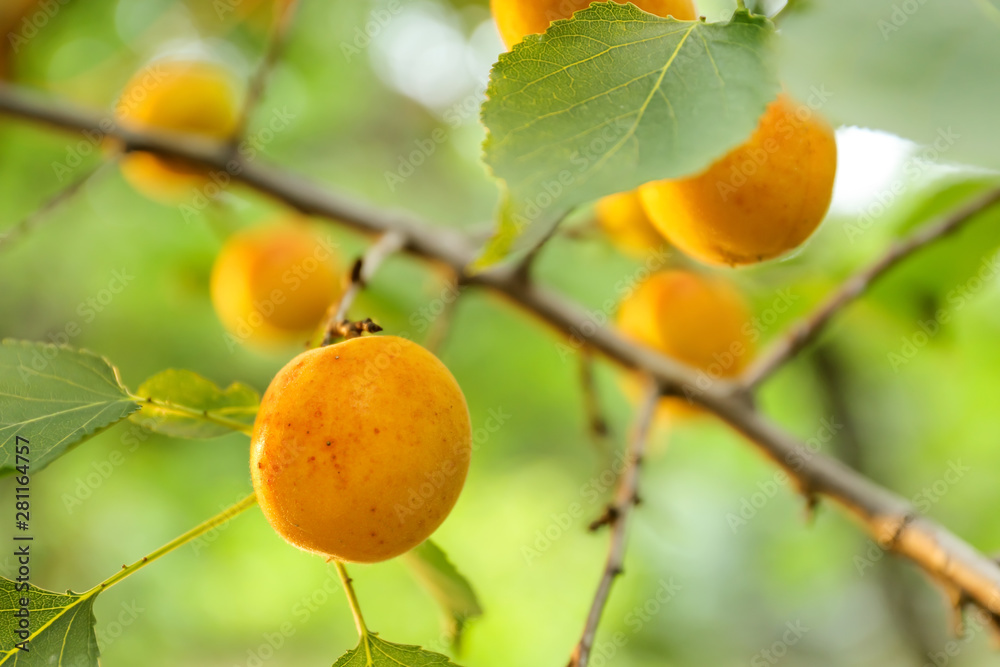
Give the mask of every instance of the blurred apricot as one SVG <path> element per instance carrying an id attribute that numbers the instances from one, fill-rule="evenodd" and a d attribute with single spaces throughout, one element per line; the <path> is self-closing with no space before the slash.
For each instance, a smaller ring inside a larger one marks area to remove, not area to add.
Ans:
<path id="1" fill-rule="evenodd" d="M 628 254 L 643 255 L 651 251 L 660 249 L 666 245 L 665 239 L 652 224 L 646 214 L 637 191 L 632 191 L 603 197 L 596 205 L 596 214 L 599 225 L 615 245 Z"/>
<path id="2" fill-rule="evenodd" d="M 235 339 L 252 345 L 265 346 L 303 341 L 320 324 L 330 306 L 343 294 L 343 280 L 335 249 L 329 241 L 325 241 L 296 220 L 282 224 L 270 225 L 236 233 L 229 238 L 216 259 L 211 275 L 210 288 L 213 305 L 220 320 Z"/>
<path id="3" fill-rule="evenodd" d="M 669 242 L 693 258 L 712 265 L 744 265 L 779 257 L 800 246 L 823 221 L 831 200 L 837 161 L 837 152 L 834 131 L 814 110 L 795 104 L 787 95 L 781 95 L 766 111 L 749 141 L 731 152 L 698 175 L 682 179 L 657 181 L 645 184 L 639 190 L 648 217 Z"/>
<path id="4" fill-rule="evenodd" d="M 669 270 L 657 273 L 641 284 L 621 303 L 617 320 L 617 327 L 625 337 L 662 353 L 703 373 L 708 381 L 731 378 L 741 374 L 755 352 L 749 310 L 741 294 L 728 281 L 681 270 Z M 697 413 L 684 398 L 668 398 L 663 401 L 665 415 L 682 416 Z"/>
<path id="5" fill-rule="evenodd" d="M 125 88 L 116 106 L 116 117 L 123 126 L 132 129 L 147 129 L 185 133 L 219 141 L 230 138 L 237 128 L 240 112 L 237 81 L 231 72 L 219 65 L 203 61 L 161 60 L 151 64 L 134 75 Z M 183 161 L 142 152 L 125 155 L 121 165 L 123 175 L 134 188 L 152 199 L 169 204 L 181 203 L 208 182 L 208 175 L 203 168 Z"/>
<path id="6" fill-rule="evenodd" d="M 519 42 L 528 34 L 543 33 L 554 20 L 571 18 L 574 13 L 590 6 L 593 0 L 491 0 L 491 9 L 503 40 L 509 49 Z M 632 3 L 644 11 L 663 17 L 671 16 L 679 20 L 694 20 L 698 17 L 692 0 L 636 0 Z"/>

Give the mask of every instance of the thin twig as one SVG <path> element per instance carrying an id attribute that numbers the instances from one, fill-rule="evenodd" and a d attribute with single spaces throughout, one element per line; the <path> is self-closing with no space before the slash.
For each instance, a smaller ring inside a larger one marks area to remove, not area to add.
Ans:
<path id="1" fill-rule="evenodd" d="M 599 623 L 615 579 L 623 573 L 628 523 L 632 510 L 638 502 L 639 475 L 651 425 L 660 397 L 659 387 L 651 379 L 644 400 L 637 414 L 633 432 L 629 444 L 626 465 L 619 480 L 614 499 L 604 514 L 605 519 L 597 521 L 610 525 L 610 544 L 604 568 L 580 638 L 568 663 L 568 667 L 587 667 Z"/>
<path id="2" fill-rule="evenodd" d="M 405 240 L 401 234 L 394 232 L 387 232 L 368 248 L 364 256 L 356 260 L 351 271 L 350 283 L 338 302 L 331 305 L 323 327 L 323 335 L 321 346 L 330 345 L 337 337 L 347 338 L 364 332 L 375 333 L 381 329 L 369 320 L 357 323 L 353 323 L 347 320 L 347 314 L 357 296 L 364 288 L 387 257 L 398 251 L 403 247 Z"/>
<path id="3" fill-rule="evenodd" d="M 271 25 L 265 52 L 250 82 L 246 97 L 238 124 L 232 140 L 233 146 L 238 145 L 245 135 L 252 115 L 264 92 L 268 79 L 273 68 L 283 53 L 298 5 L 298 0 L 283 0 L 276 3 L 274 8 L 275 16 Z"/>
<path id="4" fill-rule="evenodd" d="M 832 318 L 861 295 L 898 263 L 931 244 L 955 232 L 974 219 L 982 212 L 1000 202 L 1000 188 L 995 188 L 971 200 L 960 207 L 940 217 L 939 221 L 925 225 L 911 236 L 892 245 L 884 255 L 849 279 L 809 316 L 792 326 L 789 332 L 766 353 L 762 355 L 748 368 L 743 377 L 743 383 L 749 390 L 757 387 L 788 361 L 815 340 Z"/>
<path id="5" fill-rule="evenodd" d="M 589 431 L 595 444 L 602 449 L 606 449 L 609 433 L 609 425 L 602 412 L 596 386 L 594 370 L 594 358 L 589 349 L 585 348 L 579 353 L 580 381 L 583 396 L 584 410 Z"/>
<path id="6" fill-rule="evenodd" d="M 551 226 L 532 248 L 529 249 L 514 271 L 515 275 L 520 279 L 525 280 L 530 280 L 531 276 L 531 272 L 543 249 L 550 240 L 556 236 L 562 226 L 563 221 L 573 212 L 573 208 L 564 213 L 556 220 L 551 223 Z"/>
<path id="7" fill-rule="evenodd" d="M 51 213 L 61 204 L 71 199 L 87 184 L 97 180 L 112 169 L 117 161 L 111 160 L 102 163 L 91 169 L 81 177 L 69 184 L 64 188 L 53 195 L 40 206 L 0 237 L 0 250 L 4 249 L 39 225 Z"/>
<path id="8" fill-rule="evenodd" d="M 231 173 L 233 178 L 302 212 L 371 233 L 398 232 L 404 240 L 403 249 L 418 256 L 452 267 L 466 284 L 492 290 L 565 335 L 574 346 L 591 348 L 628 367 L 657 379 L 665 393 L 684 394 L 734 427 L 787 472 L 807 494 L 824 495 L 839 504 L 885 549 L 910 559 L 935 580 L 956 590 L 983 609 L 1000 612 L 1000 566 L 934 521 L 917 515 L 910 503 L 841 463 L 809 450 L 799 441 L 771 423 L 740 398 L 742 387 L 727 381 L 704 382 L 704 377 L 693 369 L 627 340 L 608 328 L 597 324 L 587 310 L 548 290 L 520 280 L 509 271 L 495 270 L 469 275 L 464 269 L 478 256 L 476 250 L 465 236 L 406 214 L 378 209 L 335 193 L 285 169 L 269 167 L 257 161 L 231 169 L 228 148 L 186 136 L 132 131 L 114 126 L 108 131 L 129 150 L 142 150 L 179 158 Z M 0 84 L 0 112 L 67 130 L 104 133 L 103 117 L 64 105 L 43 102 L 8 85 Z"/>
<path id="9" fill-rule="evenodd" d="M 462 287 L 457 274 L 453 269 L 445 267 L 448 273 L 448 288 L 454 293 L 454 298 L 443 300 L 443 305 L 440 313 L 433 319 L 424 342 L 424 347 L 436 355 L 444 346 L 451 332 L 455 313 L 457 309 Z"/>

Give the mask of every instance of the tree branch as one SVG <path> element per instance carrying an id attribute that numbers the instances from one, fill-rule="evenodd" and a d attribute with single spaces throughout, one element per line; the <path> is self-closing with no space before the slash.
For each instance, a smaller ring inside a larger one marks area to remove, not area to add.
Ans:
<path id="1" fill-rule="evenodd" d="M 994 188 L 974 198 L 957 209 L 942 216 L 934 223 L 929 223 L 907 238 L 893 244 L 885 254 L 849 279 L 810 315 L 791 327 L 787 335 L 753 363 L 744 374 L 743 381 L 749 390 L 760 385 L 784 364 L 815 340 L 834 316 L 860 296 L 891 269 L 905 259 L 931 244 L 957 231 L 984 211 L 1000 202 L 1000 188 Z"/>
<path id="2" fill-rule="evenodd" d="M 579 359 L 580 380 L 584 409 L 588 430 L 595 444 L 605 453 L 608 449 L 607 442 L 609 438 L 609 424 L 602 412 L 597 390 L 593 356 L 588 349 L 584 348 L 578 355 Z"/>
<path id="3" fill-rule="evenodd" d="M 665 394 L 682 394 L 711 411 L 752 440 L 763 453 L 781 466 L 808 496 L 823 495 L 844 507 L 882 547 L 911 559 L 936 580 L 959 591 L 984 609 L 1000 613 L 1000 566 L 932 520 L 918 516 L 908 502 L 842 464 L 810 449 L 765 419 L 743 401 L 741 385 L 709 379 L 698 371 L 629 341 L 598 323 L 582 308 L 549 291 L 521 280 L 509 270 L 496 270 L 469 275 L 465 267 L 477 257 L 467 238 L 450 230 L 434 227 L 406 214 L 385 211 L 330 192 L 293 173 L 277 168 L 233 161 L 226 147 L 186 137 L 134 132 L 118 128 L 107 117 L 42 102 L 6 85 L 0 85 L 0 112 L 64 129 L 114 135 L 129 150 L 144 150 L 189 160 L 229 174 L 235 179 L 298 210 L 375 234 L 397 232 L 404 240 L 402 249 L 453 268 L 465 284 L 491 289 L 567 336 L 574 349 L 588 346 L 627 367 L 637 369 L 656 380 Z M 890 265 L 901 260 L 908 252 L 897 252 Z M 947 233 L 926 234 L 935 238 Z M 832 308 L 826 320 L 839 309 Z"/>
<path id="4" fill-rule="evenodd" d="M 283 52 L 298 5 L 298 0 L 284 0 L 274 5 L 275 16 L 270 27 L 266 49 L 262 59 L 254 73 L 249 86 L 236 130 L 233 135 L 232 145 L 237 145 L 244 137 L 253 112 L 263 95 L 269 75 Z"/>
<path id="5" fill-rule="evenodd" d="M 632 511 L 638 502 L 639 474 L 653 417 L 660 399 L 659 387 L 652 380 L 636 417 L 634 428 L 629 444 L 626 465 L 619 480 L 614 499 L 607 509 L 604 516 L 592 525 L 594 529 L 606 523 L 610 526 L 611 535 L 608 554 L 595 596 L 588 614 L 582 635 L 571 656 L 568 667 L 587 667 L 599 623 L 614 581 L 623 571 L 628 522 Z"/>

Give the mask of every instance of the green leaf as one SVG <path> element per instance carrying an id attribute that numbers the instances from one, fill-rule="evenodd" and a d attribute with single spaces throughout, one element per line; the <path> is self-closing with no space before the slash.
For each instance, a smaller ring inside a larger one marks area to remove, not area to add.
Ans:
<path id="1" fill-rule="evenodd" d="M 481 265 L 504 257 L 518 237 L 531 230 L 522 240 L 535 241 L 573 206 L 612 193 L 629 190 L 651 180 L 684 176 L 701 170 L 749 137 L 766 107 L 779 91 L 771 47 L 774 26 L 766 19 L 739 10 L 728 23 L 684 22 L 648 14 L 631 5 L 603 2 L 576 13 L 572 19 L 557 21 L 542 35 L 528 37 L 494 65 L 481 117 L 489 133 L 484 144 L 484 159 L 501 183 L 504 199 L 498 211 L 498 237 L 485 252 Z"/>
<path id="2" fill-rule="evenodd" d="M 460 645 L 462 631 L 467 620 L 482 615 L 482 609 L 471 585 L 449 560 L 446 554 L 432 541 L 428 540 L 403 556 L 403 560 L 414 573 L 418 579 L 438 602 L 445 613 L 446 630 L 455 646 Z"/>
<path id="3" fill-rule="evenodd" d="M 27 591 L 17 591 L 15 582 L 0 577 L 0 618 L 5 619 L 0 625 L 0 664 L 23 667 L 97 667 L 99 652 L 94 626 L 93 604 L 97 594 L 60 594 L 29 585 Z M 29 651 L 21 651 L 15 647 L 24 639 L 17 635 L 18 619 L 13 615 L 21 609 L 20 598 L 27 598 L 29 614 Z"/>
<path id="4" fill-rule="evenodd" d="M 820 90 L 828 100 L 823 112 L 834 121 L 889 131 L 930 147 L 944 160 L 1000 168 L 1000 134 L 996 130 L 996 109 L 1000 107 L 1000 87 L 995 82 L 1000 63 L 1000 3 L 996 0 L 969 0 L 962 2 L 942 2 L 883 0 L 812 1 L 807 8 L 782 19 L 781 62 L 782 76 L 793 94 L 802 99 Z"/>
<path id="5" fill-rule="evenodd" d="M 387 642 L 380 639 L 374 634 L 369 634 L 362 638 L 357 647 L 349 651 L 339 658 L 333 667 L 459 667 L 446 656 L 427 651 L 417 646 L 404 645 Z"/>
<path id="6" fill-rule="evenodd" d="M 154 431 L 174 437 L 204 439 L 225 435 L 233 431 L 247 432 L 252 426 L 259 407 L 260 396 L 253 388 L 241 383 L 233 383 L 223 390 L 213 383 L 192 371 L 169 369 L 150 378 L 139 387 L 137 394 L 142 400 L 152 398 L 153 402 L 143 403 L 142 412 L 132 416 L 133 420 Z"/>
<path id="7" fill-rule="evenodd" d="M 106 359 L 86 351 L 40 343 L 7 339 L 0 346 L 0 475 L 12 473 L 17 465 L 15 451 L 17 435 L 30 440 L 30 468 L 36 473 L 76 444 L 122 419 L 139 408 L 120 381 L 117 371 Z"/>

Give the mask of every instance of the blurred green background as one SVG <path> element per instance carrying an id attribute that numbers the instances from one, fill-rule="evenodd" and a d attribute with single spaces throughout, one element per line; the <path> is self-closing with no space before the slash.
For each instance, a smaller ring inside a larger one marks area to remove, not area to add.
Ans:
<path id="1" fill-rule="evenodd" d="M 815 520 L 806 521 L 803 500 L 739 437 L 707 418 L 656 431 L 625 567 L 603 621 L 593 665 L 976 665 L 995 660 L 982 627 L 950 649 L 944 598 L 910 565 L 886 558 L 834 509 L 822 505 Z M 761 406 L 774 419 L 906 497 L 987 553 L 1000 547 L 994 507 L 999 500 L 996 406 L 1000 297 L 993 257 L 1000 245 L 1000 214 L 993 214 L 907 263 L 835 321 L 821 343 L 764 387 Z M 440 355 L 464 388 L 476 428 L 504 414 L 497 432 L 479 435 L 465 494 L 435 538 L 476 587 L 486 614 L 470 626 L 459 663 L 471 666 L 562 665 L 577 638 L 604 560 L 608 535 L 584 530 L 609 497 L 609 452 L 594 444 L 586 426 L 577 361 L 545 327 L 489 294 L 463 293 Z M 277 66 L 250 129 L 265 159 L 384 207 L 407 209 L 437 223 L 480 232 L 488 228 L 497 190 L 479 162 L 478 107 L 490 65 L 502 48 L 485 3 L 478 1 L 303 2 L 285 56 Z M 67 342 L 108 356 L 131 389 L 162 368 L 189 368 L 223 385 L 238 379 L 261 390 L 297 348 L 268 354 L 229 348 L 208 299 L 208 274 L 226 231 L 283 215 L 282 207 L 238 186 L 196 219 L 145 199 L 111 170 L 0 252 L 0 336 L 57 342 L 74 322 L 81 331 Z M 255 509 L 102 595 L 95 606 L 104 665 L 325 665 L 356 643 L 355 630 L 332 568 L 280 541 Z M 35 584 L 53 590 L 84 590 L 243 496 L 249 491 L 247 439 L 239 434 L 201 443 L 148 436 L 126 422 L 81 445 L 34 478 Z M 997 181 L 994 174 L 959 165 L 892 135 L 848 127 L 840 130 L 840 179 L 830 218 L 801 252 L 783 261 L 725 274 L 747 291 L 760 318 L 761 346 L 902 233 Z M 158 54 L 205 53 L 249 77 L 264 47 L 267 13 L 242 2 L 72 0 L 56 9 L 10 62 L 16 82 L 87 107 L 108 109 L 133 71 Z M 81 138 L 0 117 L 0 229 L 9 229 L 101 158 L 99 149 L 73 162 Z M 434 602 L 398 562 L 351 568 L 369 625 L 387 639 L 447 651 Z M 389 332 L 424 340 L 448 287 L 439 273 L 413 258 L 392 258 L 353 307 L 354 317 L 373 317 Z M 601 320 L 618 282 L 636 279 L 642 264 L 596 238 L 556 238 L 541 259 L 539 279 L 584 303 Z M 598 362 L 598 391 L 612 426 L 612 447 L 622 447 L 632 412 L 615 367 Z M 388 179 L 439 127 L 447 137 L 400 184 Z M 345 261 L 362 251 L 368 240 L 333 225 Z M 289 128 L 265 140 L 260 133 L 277 112 L 294 115 Z M 943 307 L 952 317 L 929 337 L 920 326 Z M 102 298 L 115 271 L 132 276 L 122 293 Z M 735 3 L 702 1 L 708 18 L 723 18 Z M 611 653 L 609 638 L 618 630 L 627 639 Z M 12 480 L 0 480 L 0 498 L 12 497 Z M 565 522 L 572 503 L 583 506 L 583 516 Z M 859 119 L 830 115 L 836 125 L 850 126 Z"/>

